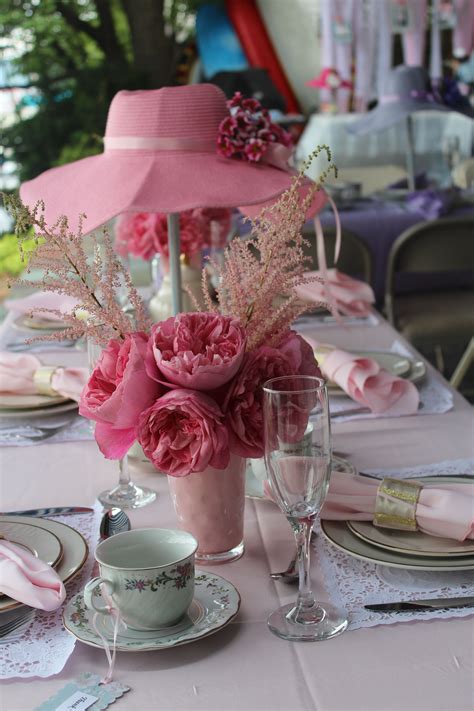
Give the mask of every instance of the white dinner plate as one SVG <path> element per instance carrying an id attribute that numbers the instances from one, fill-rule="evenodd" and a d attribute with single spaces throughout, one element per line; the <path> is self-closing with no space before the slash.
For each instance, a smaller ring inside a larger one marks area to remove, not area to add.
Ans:
<path id="1" fill-rule="evenodd" d="M 333 545 L 349 555 L 375 564 L 404 569 L 444 572 L 445 571 L 474 570 L 474 555 L 450 558 L 435 558 L 427 556 L 412 556 L 379 548 L 368 543 L 357 536 L 349 529 L 346 522 L 322 520 L 321 527 L 324 535 Z"/>
<path id="2" fill-rule="evenodd" d="M 53 533 L 44 529 L 40 529 L 32 523 L 28 523 L 13 521 L 6 522 L 0 518 L 0 532 L 6 540 L 19 545 L 25 548 L 36 557 L 49 565 L 53 566 L 61 560 L 63 550 L 59 538 Z"/>
<path id="3" fill-rule="evenodd" d="M 0 410 L 0 420 L 23 419 L 28 419 L 32 418 L 53 416 L 64 413 L 69 412 L 78 408 L 78 403 L 72 400 L 67 400 L 56 405 L 41 408 L 9 410 Z"/>
<path id="4" fill-rule="evenodd" d="M 63 583 L 67 583 L 78 574 L 86 562 L 88 554 L 88 547 L 87 543 L 81 534 L 71 527 L 59 522 L 46 519 L 32 519 L 32 517 L 22 516 L 0 516 L 0 523 L 24 523 L 34 526 L 39 530 L 45 530 L 54 534 L 59 540 L 63 548 L 63 556 L 56 568 L 56 571 Z M 0 612 L 21 606 L 23 604 L 6 597 L 0 598 Z"/>
<path id="5" fill-rule="evenodd" d="M 186 644 L 203 638 L 215 633 L 229 623 L 238 613 L 240 605 L 240 596 L 236 588 L 229 582 L 220 576 L 200 570 L 196 570 L 194 599 L 184 618 L 175 626 L 153 631 L 140 631 L 129 628 L 125 629 L 119 628 L 116 644 L 117 651 L 129 652 L 154 651 Z M 82 592 L 70 599 L 63 613 L 63 622 L 66 630 L 83 643 L 93 647 L 104 648 L 103 643 L 96 629 L 111 643 L 113 639 L 113 623 L 109 615 L 96 614 L 85 606 Z M 93 621 L 94 615 L 96 628 Z"/>
<path id="6" fill-rule="evenodd" d="M 51 396 L 35 394 L 28 395 L 12 394 L 0 394 L 0 410 L 32 410 L 41 409 L 64 403 L 69 401 L 69 399 L 61 395 Z"/>

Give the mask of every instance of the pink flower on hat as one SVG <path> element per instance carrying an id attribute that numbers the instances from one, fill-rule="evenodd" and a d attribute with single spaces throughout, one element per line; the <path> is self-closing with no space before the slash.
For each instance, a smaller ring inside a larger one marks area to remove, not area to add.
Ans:
<path id="1" fill-rule="evenodd" d="M 266 148 L 266 144 L 263 140 L 256 138 L 251 138 L 248 142 L 245 147 L 244 152 L 249 161 L 255 162 L 259 162 L 265 152 Z"/>
<path id="2" fill-rule="evenodd" d="M 147 370 L 151 377 L 182 387 L 207 391 L 219 388 L 234 377 L 242 364 L 246 343 L 246 333 L 236 318 L 209 312 L 180 313 L 157 324 L 152 328 L 147 355 Z"/>
<path id="3" fill-rule="evenodd" d="M 147 456 L 157 469 L 173 476 L 186 476 L 194 472 L 202 472 L 209 466 L 224 470 L 229 462 L 228 433 L 224 423 L 223 413 L 214 400 L 202 393 L 184 389 L 178 389 L 169 392 L 159 399 L 139 417 L 138 440 Z"/>
<path id="4" fill-rule="evenodd" d="M 280 143 L 289 148 L 292 144 L 291 136 L 279 126 L 271 121 L 269 113 L 257 100 L 252 98 L 244 99 L 240 93 L 236 93 L 232 99 L 226 103 L 232 114 L 222 120 L 219 127 L 219 133 L 217 141 L 217 152 L 228 158 L 240 158 L 252 163 L 259 163 L 267 151 L 269 144 Z"/>
<path id="5" fill-rule="evenodd" d="M 145 369 L 145 356 L 147 349 L 148 335 L 138 332 L 126 335 L 123 341 L 112 339 L 103 351 L 81 395 L 79 411 L 82 416 L 96 421 L 95 437 L 100 449 L 107 458 L 116 459 L 123 457 L 136 439 L 138 420 L 140 413 L 154 402 L 162 388 L 156 381 L 149 377 Z"/>

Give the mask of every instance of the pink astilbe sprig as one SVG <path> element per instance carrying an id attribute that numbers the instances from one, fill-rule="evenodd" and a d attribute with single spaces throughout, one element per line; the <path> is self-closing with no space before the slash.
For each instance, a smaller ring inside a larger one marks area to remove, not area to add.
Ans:
<path id="1" fill-rule="evenodd" d="M 87 241 L 84 237 L 83 228 L 85 216 L 81 214 L 77 232 L 71 232 L 66 216 L 61 216 L 51 227 L 46 224 L 44 217 L 44 205 L 41 200 L 31 209 L 23 204 L 19 197 L 12 195 L 3 195 L 4 204 L 15 220 L 15 226 L 21 257 L 27 263 L 26 272 L 30 273 L 32 269 L 39 270 L 42 275 L 36 285 L 42 290 L 70 296 L 76 301 L 77 306 L 68 313 L 61 315 L 67 327 L 55 333 L 42 336 L 34 340 L 50 340 L 73 339 L 85 336 L 104 346 L 112 338 L 123 339 L 128 332 L 147 330 L 150 325 L 143 302 L 133 285 L 129 274 L 115 253 L 111 239 L 105 227 L 100 234 L 91 235 L 92 248 L 87 251 Z M 32 226 L 37 247 L 33 252 L 26 253 L 22 248 L 26 231 Z M 119 304 L 119 295 L 125 290 L 134 312 L 133 322 Z M 31 287 L 32 282 L 17 278 L 14 284 Z M 59 313 L 51 309 L 36 309 L 35 313 L 42 312 L 47 316 L 50 312 Z"/>
<path id="2" fill-rule="evenodd" d="M 217 272 L 219 285 L 217 289 L 218 309 L 221 313 L 238 317 L 248 334 L 247 349 L 252 350 L 262 345 L 272 346 L 278 343 L 282 335 L 296 318 L 314 306 L 303 303 L 295 294 L 295 287 L 313 281 L 304 275 L 308 270 L 309 257 L 305 257 L 304 248 L 308 243 L 302 235 L 301 231 L 306 219 L 306 215 L 315 195 L 331 171 L 337 175 L 337 169 L 331 162 L 331 151 L 324 145 L 317 147 L 302 167 L 301 172 L 293 178 L 291 187 L 270 207 L 264 208 L 255 221 L 251 221 L 252 228 L 249 239 L 233 240 L 225 252 L 223 265 L 212 265 Z M 304 174 L 314 158 L 325 151 L 329 166 L 301 197 L 300 189 L 305 179 Z M 203 296 L 208 310 L 215 310 L 206 288 L 206 283 L 203 277 Z M 276 304 L 277 296 L 280 302 Z"/>

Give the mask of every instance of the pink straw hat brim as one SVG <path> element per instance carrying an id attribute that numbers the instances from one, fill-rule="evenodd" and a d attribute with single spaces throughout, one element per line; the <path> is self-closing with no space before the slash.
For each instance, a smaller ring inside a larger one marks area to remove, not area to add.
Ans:
<path id="1" fill-rule="evenodd" d="M 110 150 L 101 154 L 48 170 L 36 178 L 23 184 L 20 189 L 21 199 L 32 208 L 38 200 L 44 200 L 46 224 L 51 225 L 62 215 L 66 215 L 72 230 L 76 230 L 80 213 L 86 213 L 85 232 L 89 232 L 121 213 L 128 212 L 179 212 L 198 207 L 221 207 L 258 206 L 254 214 L 259 212 L 264 203 L 270 203 L 290 187 L 292 174 L 266 165 L 256 165 L 240 160 L 225 158 L 210 152 L 195 153 L 171 151 Z M 318 198 L 319 207 L 315 207 L 315 212 L 323 205 Z"/>

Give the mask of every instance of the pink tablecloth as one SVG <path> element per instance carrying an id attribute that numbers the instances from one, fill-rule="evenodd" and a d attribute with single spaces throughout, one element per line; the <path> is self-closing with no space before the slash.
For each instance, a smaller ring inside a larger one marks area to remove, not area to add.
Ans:
<path id="1" fill-rule="evenodd" d="M 130 694 L 117 702 L 117 709 L 196 711 L 328 710 L 332 711 L 467 710 L 472 708 L 472 622 L 466 619 L 407 624 L 352 631 L 324 644 L 290 644 L 276 638 L 266 630 L 266 616 L 281 603 L 293 600 L 296 589 L 270 580 L 269 571 L 283 568 L 294 549 L 289 525 L 271 503 L 248 500 L 246 512 L 246 554 L 240 561 L 214 569 L 237 586 L 242 596 L 242 608 L 236 620 L 220 633 L 196 643 L 171 650 L 150 653 L 118 654 L 115 677 L 133 688 Z M 474 456 L 472 441 L 472 408 L 456 393 L 454 410 L 444 415 L 348 422 L 333 425 L 334 448 L 348 453 L 358 468 L 403 467 L 435 461 Z M 113 483 L 116 477 L 116 465 L 103 459 L 92 441 L 1 450 L 2 504 L 6 509 L 59 504 L 91 505 L 97 492 Z M 3 684 L 1 697 L 4 710 L 30 710 L 82 672 L 106 669 L 104 652 L 78 644 L 60 676 L 35 682 L 11 681 Z M 318 338 L 352 349 L 370 347 L 387 349 L 396 337 L 392 329 L 384 323 L 378 328 L 318 328 Z M 174 518 L 164 476 L 142 472 L 136 477 L 139 482 L 156 488 L 160 495 L 154 505 L 131 513 L 133 526 L 174 526 Z M 321 582 L 318 561 L 313 561 L 314 588 L 320 590 Z"/>

